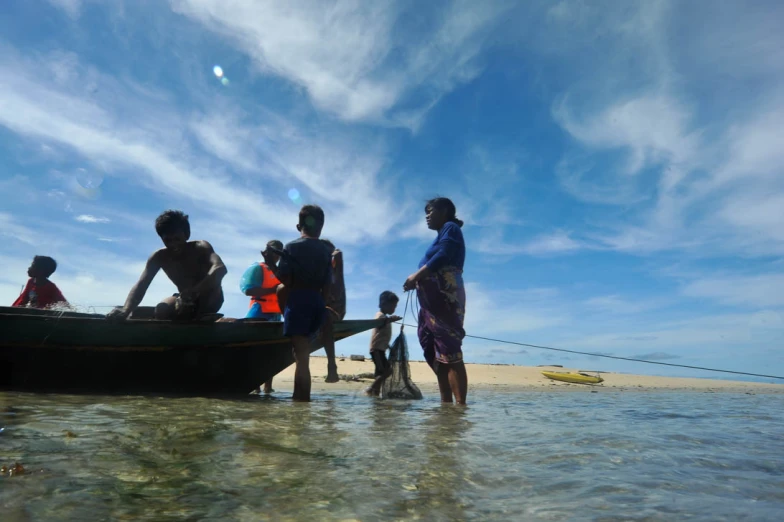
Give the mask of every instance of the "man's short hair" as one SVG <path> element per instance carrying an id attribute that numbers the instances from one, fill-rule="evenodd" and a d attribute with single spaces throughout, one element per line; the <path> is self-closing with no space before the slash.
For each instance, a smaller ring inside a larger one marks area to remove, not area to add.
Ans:
<path id="1" fill-rule="evenodd" d="M 57 265 L 56 261 L 52 258 L 47 256 L 40 256 L 36 255 L 38 256 L 34 256 L 33 265 L 43 276 L 47 278 L 53 274 L 56 271 Z"/>
<path id="2" fill-rule="evenodd" d="M 160 237 L 181 231 L 184 233 L 186 240 L 190 238 L 190 226 L 188 216 L 179 210 L 166 210 L 158 216 L 155 222 L 156 231 Z"/>
<path id="3" fill-rule="evenodd" d="M 318 234 L 322 229 L 324 224 L 325 218 L 323 209 L 316 205 L 304 205 L 299 212 L 299 224 L 303 230 L 305 232 L 309 234 Z"/>

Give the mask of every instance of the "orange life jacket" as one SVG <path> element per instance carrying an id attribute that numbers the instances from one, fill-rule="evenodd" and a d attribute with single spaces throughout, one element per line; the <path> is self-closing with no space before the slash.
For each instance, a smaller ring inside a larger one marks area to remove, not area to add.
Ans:
<path id="1" fill-rule="evenodd" d="M 255 296 L 251 297 L 249 307 L 252 307 L 254 303 L 259 303 L 262 313 L 280 314 L 281 312 L 278 302 L 277 295 L 273 291 L 273 293 L 260 297 Z M 265 263 L 259 263 L 260 267 L 262 268 L 263 276 L 261 288 L 264 289 L 276 288 L 281 283 L 274 275 Z"/>

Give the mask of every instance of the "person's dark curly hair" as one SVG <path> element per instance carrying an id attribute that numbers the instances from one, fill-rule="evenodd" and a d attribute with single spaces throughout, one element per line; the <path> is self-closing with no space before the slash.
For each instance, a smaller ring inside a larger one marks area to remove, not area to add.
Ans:
<path id="1" fill-rule="evenodd" d="M 395 303 L 399 302 L 398 296 L 394 293 L 390 291 L 385 291 L 380 294 L 379 299 L 379 308 L 383 307 L 384 304 L 393 302 Z"/>
<path id="2" fill-rule="evenodd" d="M 40 256 L 34 256 L 33 263 L 32 263 L 36 270 L 44 277 L 48 278 L 56 271 L 57 265 L 56 261 L 52 258 L 47 256 Z"/>
<path id="3" fill-rule="evenodd" d="M 190 226 L 188 216 L 181 211 L 177 210 L 166 210 L 158 216 L 155 222 L 156 231 L 161 238 L 165 235 L 181 231 L 185 234 L 185 239 L 188 240 L 190 236 Z"/>

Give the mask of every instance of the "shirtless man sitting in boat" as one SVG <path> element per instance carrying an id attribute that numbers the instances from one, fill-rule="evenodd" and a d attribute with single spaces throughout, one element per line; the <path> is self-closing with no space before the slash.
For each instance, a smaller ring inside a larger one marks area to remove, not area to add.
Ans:
<path id="1" fill-rule="evenodd" d="M 190 227 L 187 215 L 180 211 L 167 210 L 156 219 L 155 228 L 165 246 L 151 255 L 138 281 L 131 290 L 123 307 L 116 308 L 107 315 L 107 319 L 123 320 L 127 318 L 141 303 L 150 284 L 161 268 L 178 289 L 179 293 L 165 299 L 155 307 L 155 318 L 165 320 L 195 320 L 202 316 L 219 312 L 224 300 L 221 283 L 228 270 L 208 242 L 200 240 L 188 241 L 190 234 Z"/>

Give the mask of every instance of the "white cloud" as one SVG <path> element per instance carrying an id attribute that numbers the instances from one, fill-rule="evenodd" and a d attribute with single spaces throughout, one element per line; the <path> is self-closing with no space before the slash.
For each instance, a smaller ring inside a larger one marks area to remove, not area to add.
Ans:
<path id="1" fill-rule="evenodd" d="M 588 246 L 572 238 L 567 232 L 558 230 L 550 233 L 541 234 L 530 239 L 522 239 L 517 242 L 504 239 L 499 232 L 484 232 L 476 243 L 469 243 L 468 247 L 483 253 L 494 254 L 500 256 L 514 256 L 519 255 L 544 256 L 569 253 Z"/>
<path id="2" fill-rule="evenodd" d="M 107 218 L 90 215 L 86 214 L 82 214 L 75 217 L 74 219 L 79 222 L 84 223 L 94 224 L 99 223 L 108 223 L 111 221 Z"/>
<path id="3" fill-rule="evenodd" d="M 534 331 L 556 326 L 568 322 L 568 315 L 556 306 L 556 300 L 551 292 L 534 289 L 526 291 L 492 291 L 477 283 L 468 282 L 466 286 L 466 317 L 465 328 L 468 333 L 484 335 L 490 332 L 497 334 L 504 334 Z"/>
<path id="4" fill-rule="evenodd" d="M 88 162 L 98 164 L 108 173 L 186 202 L 204 205 L 222 220 L 255 224 L 279 233 L 289 231 L 296 220 L 297 205 L 286 197 L 287 188 L 299 188 L 305 199 L 323 204 L 327 215 L 326 233 L 343 243 L 385 237 L 401 220 L 407 209 L 396 200 L 391 177 L 381 178 L 385 155 L 383 146 L 334 129 L 317 132 L 295 131 L 279 117 L 268 113 L 262 125 L 249 125 L 242 119 L 240 111 L 223 103 L 221 116 L 213 110 L 197 116 L 180 114 L 173 110 L 165 94 L 139 96 L 135 87 L 129 89 L 93 70 L 91 76 L 107 99 L 106 104 L 84 92 L 76 79 L 63 79 L 56 89 L 48 85 L 46 77 L 39 76 L 39 71 L 48 71 L 48 60 L 22 60 L 10 49 L 0 59 L 0 66 L 16 71 L 13 77 L 0 84 L 0 124 L 23 136 L 55 143 L 72 149 Z M 191 129 L 205 147 L 203 151 L 189 147 L 178 126 Z M 271 135 L 277 141 L 271 151 L 259 151 L 256 140 Z M 234 170 L 227 171 L 216 159 L 227 162 Z M 131 114 L 135 120 L 125 121 L 119 114 Z M 136 174 L 132 179 L 124 174 L 130 171 Z"/>
<path id="5" fill-rule="evenodd" d="M 48 0 L 51 4 L 57 7 L 65 12 L 69 17 L 73 19 L 77 19 L 80 15 L 82 4 L 82 0 Z"/>
<path id="6" fill-rule="evenodd" d="M 762 308 L 779 306 L 784 307 L 784 275 L 778 274 L 763 274 L 744 276 L 708 277 L 698 279 L 687 284 L 682 290 L 683 295 L 696 298 L 707 298 L 723 304 L 747 307 Z"/>
<path id="7" fill-rule="evenodd" d="M 200 22 L 206 30 L 217 32 L 234 42 L 256 62 L 262 73 L 277 75 L 303 87 L 318 108 L 336 114 L 344 120 L 396 121 L 408 126 L 416 126 L 419 117 L 444 93 L 477 75 L 480 69 L 476 62 L 483 40 L 508 6 L 501 2 L 485 3 L 459 2 L 434 15 L 418 6 L 420 26 L 410 23 L 411 13 L 401 11 L 403 4 L 341 1 L 328 4 L 321 2 L 281 3 L 272 1 L 244 0 L 172 0 L 173 9 Z M 413 95 L 419 87 L 431 91 L 415 97 L 414 108 L 406 108 L 397 115 L 390 113 L 398 103 Z"/>
<path id="8" fill-rule="evenodd" d="M 586 115 L 585 119 L 576 120 L 568 108 L 565 101 L 554 109 L 554 117 L 573 137 L 587 145 L 599 148 L 619 148 L 628 150 L 628 158 L 622 169 L 623 174 L 631 175 L 636 174 L 647 165 L 665 163 L 678 165 L 689 159 L 692 155 L 696 145 L 695 137 L 686 130 L 691 118 L 688 111 L 673 97 L 656 94 L 651 94 L 616 103 L 597 114 Z M 677 180 L 668 180 L 666 188 L 673 186 Z"/>
<path id="9" fill-rule="evenodd" d="M 780 176 L 784 155 L 777 139 L 784 130 L 784 99 L 777 88 L 784 69 L 759 50 L 763 48 L 783 58 L 780 33 L 754 13 L 727 7 L 714 13 L 699 13 L 703 31 L 668 40 L 674 25 L 695 14 L 681 4 L 649 3 L 626 10 L 563 2 L 550 14 L 557 31 L 569 30 L 572 43 L 594 39 L 596 47 L 578 67 L 593 68 L 591 75 L 575 78 L 553 107 L 554 118 L 579 144 L 566 153 L 558 169 L 560 184 L 572 196 L 587 203 L 616 205 L 627 210 L 622 221 L 601 219 L 590 236 L 611 249 L 646 254 L 663 250 L 684 250 L 695 256 L 732 255 L 754 256 L 784 254 L 783 215 L 778 210 L 784 200 L 784 177 Z M 564 60 L 575 60 L 581 56 L 579 49 L 567 46 L 553 50 Z M 694 94 L 705 85 L 717 85 L 716 101 Z M 745 98 L 735 95 L 747 84 L 759 85 L 759 93 Z M 730 41 L 738 43 L 731 53 L 720 54 L 715 44 Z"/>
<path id="10" fill-rule="evenodd" d="M 11 214 L 0 212 L 0 236 L 5 236 L 23 243 L 32 245 L 37 243 L 39 235 L 29 228 L 16 222 L 16 221 Z"/>
<path id="11" fill-rule="evenodd" d="M 611 295 L 595 296 L 584 301 L 584 306 L 591 310 L 606 313 L 624 315 L 632 315 L 662 307 L 666 303 L 658 299 L 628 299 L 616 294 Z"/>

